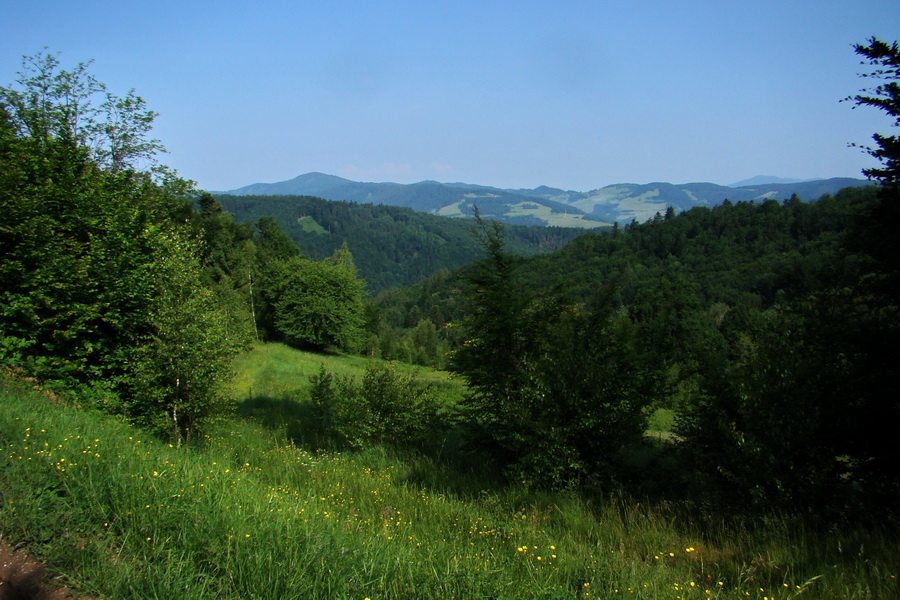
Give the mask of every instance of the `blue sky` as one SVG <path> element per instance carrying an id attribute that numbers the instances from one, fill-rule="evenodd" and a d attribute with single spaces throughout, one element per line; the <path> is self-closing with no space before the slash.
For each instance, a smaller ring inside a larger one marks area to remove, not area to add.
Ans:
<path id="1" fill-rule="evenodd" d="M 49 47 L 67 68 L 92 58 L 94 75 L 122 96 L 132 87 L 159 113 L 154 133 L 170 151 L 161 160 L 205 189 L 226 190 L 257 182 L 281 181 L 312 170 L 364 181 L 457 181 L 513 188 L 543 185 L 585 191 L 614 183 L 710 181 L 725 184 L 761 174 L 798 178 L 856 176 L 874 160 L 847 144 L 868 142 L 873 132 L 891 133 L 889 119 L 874 110 L 838 102 L 863 87 L 860 63 L 851 46 L 873 35 L 890 42 L 900 37 L 899 0 L 759 0 L 752 2 L 683 0 L 407 2 L 167 0 L 150 2 L 71 0 L 5 0 L 0 23 L 0 84 L 14 81 L 22 56 Z"/>

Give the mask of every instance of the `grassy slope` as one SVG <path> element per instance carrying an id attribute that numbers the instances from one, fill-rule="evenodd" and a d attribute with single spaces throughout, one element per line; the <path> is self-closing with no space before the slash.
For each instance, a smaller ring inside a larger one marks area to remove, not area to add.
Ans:
<path id="1" fill-rule="evenodd" d="M 232 381 L 231 391 L 236 399 L 242 400 L 253 395 L 268 395 L 273 396 L 288 395 L 305 396 L 309 387 L 309 377 L 319 372 L 320 367 L 337 375 L 361 378 L 371 359 L 354 356 L 316 354 L 298 351 L 281 344 L 256 345 L 251 351 L 238 358 L 235 368 L 236 374 Z M 462 384 L 447 372 L 413 365 L 396 364 L 398 372 L 413 376 L 417 379 L 439 387 L 448 393 L 461 397 L 463 391 Z"/>
<path id="2" fill-rule="evenodd" d="M 239 418 L 222 423 L 201 448 L 178 450 L 115 419 L 86 411 L 62 407 L 19 383 L 0 379 L 0 500 L 0 533 L 14 544 L 24 544 L 76 589 L 107 598 L 669 598 L 873 598 L 899 597 L 897 540 L 886 533 L 816 534 L 785 519 L 771 519 L 757 525 L 725 526 L 709 516 L 703 526 L 683 511 L 618 499 L 591 505 L 569 495 L 532 494 L 514 487 L 480 488 L 477 479 L 464 486 L 422 485 L 423 472 L 437 469 L 428 458 L 398 457 L 378 449 L 356 454 L 313 453 L 286 442 L 279 432 Z M 252 385 L 259 396 L 302 398 L 306 377 L 324 361 L 328 370 L 354 375 L 366 368 L 364 360 L 307 355 L 279 346 L 263 346 L 243 358 L 233 391 L 243 400 Z M 440 382 L 443 374 L 422 372 Z"/>

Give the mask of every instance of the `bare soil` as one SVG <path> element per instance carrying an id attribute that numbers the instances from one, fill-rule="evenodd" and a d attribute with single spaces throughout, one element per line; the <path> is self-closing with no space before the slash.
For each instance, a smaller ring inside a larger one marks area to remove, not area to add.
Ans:
<path id="1" fill-rule="evenodd" d="M 87 597 L 75 595 L 52 576 L 44 566 L 23 550 L 15 550 L 4 539 L 0 539 L 0 600 L 91 600 Z"/>

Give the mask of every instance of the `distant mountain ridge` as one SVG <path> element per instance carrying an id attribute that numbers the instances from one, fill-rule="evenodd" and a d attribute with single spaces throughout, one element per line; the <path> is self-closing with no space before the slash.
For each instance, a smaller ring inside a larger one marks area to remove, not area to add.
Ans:
<path id="1" fill-rule="evenodd" d="M 319 173 L 306 173 L 290 180 L 269 184 L 259 183 L 221 193 L 233 195 L 278 195 L 313 196 L 331 200 L 340 200 L 405 207 L 422 212 L 451 217 L 472 217 L 476 205 L 483 216 L 512 224 L 531 225 L 553 225 L 588 228 L 608 225 L 598 219 L 585 215 L 583 211 L 547 198 L 521 195 L 515 192 L 491 187 L 459 183 L 451 184 L 427 181 L 410 184 L 353 182 L 336 176 Z"/>
<path id="2" fill-rule="evenodd" d="M 786 180 L 767 176 L 756 177 L 727 186 L 704 182 L 681 184 L 658 182 L 643 184 L 617 183 L 587 193 L 541 186 L 534 189 L 505 189 L 473 184 L 426 181 L 410 184 L 357 182 L 326 174 L 313 172 L 304 174 L 289 180 L 275 183 L 258 183 L 221 193 L 240 196 L 253 195 L 277 195 L 312 196 L 328 199 L 406 207 L 422 212 L 451 217 L 472 217 L 476 205 L 483 216 L 513 224 L 595 228 L 617 222 L 644 221 L 671 206 L 680 212 L 698 206 L 712 207 L 726 201 L 762 201 L 767 199 L 784 200 L 795 194 L 805 201 L 814 200 L 826 194 L 833 194 L 843 188 L 871 185 L 867 180 L 851 178 L 836 178 L 807 181 Z"/>
<path id="3" fill-rule="evenodd" d="M 798 183 L 819 180 L 817 178 L 801 180 L 801 179 L 782 178 L 774 176 L 762 175 L 728 184 L 728 187 L 743 187 L 755 185 L 770 184 L 785 184 Z"/>

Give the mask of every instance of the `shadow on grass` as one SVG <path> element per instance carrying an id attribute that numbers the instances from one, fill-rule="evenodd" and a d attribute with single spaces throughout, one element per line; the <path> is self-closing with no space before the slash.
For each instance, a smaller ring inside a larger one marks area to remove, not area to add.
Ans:
<path id="1" fill-rule="evenodd" d="M 462 497 L 477 495 L 487 488 L 496 488 L 503 479 L 501 470 L 485 456 L 465 448 L 463 427 L 445 417 L 424 443 L 411 447 L 385 449 L 402 460 L 406 468 L 398 475 L 400 483 L 429 489 Z M 338 438 L 328 432 L 321 422 L 316 407 L 307 401 L 288 397 L 255 396 L 236 403 L 236 414 L 240 417 L 257 423 L 268 429 L 279 432 L 289 441 L 312 452 L 319 450 L 334 451 L 349 451 Z"/>
<path id="2" fill-rule="evenodd" d="M 269 429 L 282 432 L 285 437 L 295 444 L 313 451 L 320 448 L 331 449 L 336 446 L 336 440 L 327 435 L 320 423 L 315 407 L 307 402 L 290 398 L 280 397 L 258 396 L 243 400 L 237 404 L 236 412 L 239 417 L 253 421 Z"/>
<path id="3" fill-rule="evenodd" d="M 455 421 L 451 414 L 444 414 L 425 442 L 411 447 L 385 448 L 389 453 L 397 457 L 405 467 L 398 474 L 398 482 L 460 497 L 474 497 L 488 489 L 499 490 L 508 486 L 502 468 L 488 453 L 467 447 L 464 424 Z M 603 482 L 594 489 L 581 489 L 585 497 L 601 497 L 613 494 L 636 498 L 643 502 L 686 502 L 693 504 L 692 498 L 698 498 L 697 486 L 691 484 L 690 460 L 680 451 L 677 442 L 666 434 L 648 433 L 645 437 L 622 451 L 614 471 L 599 479 Z M 249 397 L 237 403 L 237 414 L 285 436 L 287 440 L 310 451 L 349 451 L 342 441 L 325 427 L 315 406 L 298 392 L 287 392 L 283 395 Z"/>
<path id="4" fill-rule="evenodd" d="M 425 442 L 412 447 L 390 448 L 391 452 L 401 456 L 406 467 L 401 483 L 466 497 L 488 488 L 503 487 L 505 479 L 501 467 L 484 452 L 468 448 L 465 439 L 465 426 L 446 413 Z M 605 494 L 613 491 L 639 497 L 645 500 L 683 500 L 685 495 L 684 466 L 673 441 L 664 435 L 648 434 L 639 442 L 623 450 L 617 473 L 609 473 L 609 480 L 615 483 L 594 492 Z M 313 403 L 287 392 L 284 396 L 252 396 L 236 404 L 239 417 L 254 421 L 269 429 L 280 432 L 291 442 L 308 450 L 346 451 L 343 442 L 325 428 Z"/>

